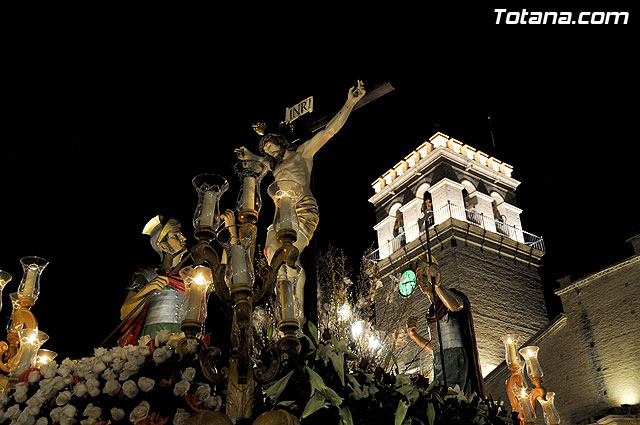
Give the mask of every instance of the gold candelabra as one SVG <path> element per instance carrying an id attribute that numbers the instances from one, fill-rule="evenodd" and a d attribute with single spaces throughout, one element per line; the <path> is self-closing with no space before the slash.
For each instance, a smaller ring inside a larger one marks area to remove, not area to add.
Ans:
<path id="1" fill-rule="evenodd" d="M 505 359 L 511 374 L 506 383 L 507 394 L 513 411 L 517 412 L 521 425 L 527 425 L 535 423 L 536 417 L 536 400 L 540 405 L 543 411 L 545 423 L 549 425 L 559 425 L 560 417 L 554 405 L 555 393 L 549 392 L 542 386 L 543 372 L 537 357 L 540 348 L 536 346 L 526 346 L 517 351 L 517 338 L 507 334 L 503 339 L 505 347 Z M 524 368 L 534 388 L 528 388 L 524 381 Z M 525 363 L 523 365 L 519 353 L 524 359 Z"/>
<path id="2" fill-rule="evenodd" d="M 38 322 L 30 310 L 38 298 L 40 291 L 40 276 L 44 268 L 48 265 L 48 261 L 42 258 L 33 256 L 20 259 L 24 273 L 17 292 L 9 294 L 12 304 L 12 311 L 7 328 L 7 341 L 0 341 L 0 388 L 6 392 L 13 388 L 20 377 L 24 372 L 35 366 L 40 346 L 48 340 L 48 334 L 38 330 Z M 11 280 L 12 276 L 4 271 L 0 271 L 0 299 L 4 288 Z"/>

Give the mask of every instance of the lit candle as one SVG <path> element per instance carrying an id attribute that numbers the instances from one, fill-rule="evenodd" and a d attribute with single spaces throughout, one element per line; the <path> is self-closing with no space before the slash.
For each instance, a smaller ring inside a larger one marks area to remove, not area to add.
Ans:
<path id="1" fill-rule="evenodd" d="M 205 291 L 207 287 L 207 281 L 202 275 L 198 274 L 193 279 L 189 287 L 189 300 L 185 320 L 189 320 L 200 321 L 200 313 Z"/>
<path id="2" fill-rule="evenodd" d="M 201 213 L 199 219 L 199 226 L 213 226 L 214 220 L 214 214 L 216 195 L 216 191 L 206 191 L 204 194 L 202 208 Z"/>
<path id="3" fill-rule="evenodd" d="M 295 320 L 295 315 L 293 303 L 294 303 L 293 296 L 292 285 L 286 278 L 279 280 L 280 290 L 280 298 L 282 309 L 282 316 L 283 320 Z"/>
<path id="4" fill-rule="evenodd" d="M 510 335 L 506 335 L 504 339 L 505 347 L 505 354 L 506 362 L 508 366 L 512 365 L 519 365 L 520 363 L 516 349 L 516 345 L 517 341 Z"/>
<path id="5" fill-rule="evenodd" d="M 242 283 L 245 284 L 250 284 L 249 277 L 245 257 L 245 253 L 244 249 L 241 244 L 238 243 L 230 247 L 231 260 L 232 276 L 232 284 L 238 284 Z"/>
<path id="6" fill-rule="evenodd" d="M 279 208 L 280 212 L 280 228 L 293 229 L 292 208 L 292 199 L 288 196 L 285 195 L 280 198 L 280 204 Z"/>
<path id="7" fill-rule="evenodd" d="M 34 366 L 35 358 L 38 351 L 41 345 L 48 340 L 48 336 L 46 333 L 33 329 L 19 330 L 20 344 L 20 350 L 17 356 L 19 356 L 19 360 L 16 366 L 11 371 L 12 376 L 19 376 L 28 369 Z"/>
<path id="8" fill-rule="evenodd" d="M 33 297 L 34 290 L 36 281 L 38 274 L 39 269 L 38 269 L 37 265 L 30 265 L 27 271 L 25 281 L 24 288 L 21 295 L 25 297 Z"/>
<path id="9" fill-rule="evenodd" d="M 524 418 L 525 423 L 531 423 L 535 422 L 536 417 L 535 412 L 532 407 L 530 399 L 530 395 L 525 388 L 521 388 L 520 394 L 518 394 L 518 399 L 520 403 L 522 417 Z"/>
<path id="10" fill-rule="evenodd" d="M 45 349 L 39 349 L 36 358 L 36 366 L 39 367 L 43 366 L 54 360 L 56 356 L 57 358 L 57 353 L 53 351 Z"/>
<path id="11" fill-rule="evenodd" d="M 522 347 L 524 348 L 519 350 L 520 354 L 524 357 L 529 378 L 543 378 L 543 372 L 537 358 L 539 347 L 535 346 Z"/>
<path id="12" fill-rule="evenodd" d="M 243 191 L 241 201 L 241 206 L 242 210 L 255 210 L 255 187 L 256 181 L 255 177 L 248 176 L 244 178 Z"/>

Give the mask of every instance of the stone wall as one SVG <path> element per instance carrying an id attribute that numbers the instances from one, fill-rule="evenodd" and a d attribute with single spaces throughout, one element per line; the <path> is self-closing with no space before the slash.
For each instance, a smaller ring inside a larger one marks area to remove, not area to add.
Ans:
<path id="1" fill-rule="evenodd" d="M 460 289 L 470 299 L 482 369 L 486 374 L 503 360 L 504 354 L 501 339 L 506 332 L 521 335 L 527 339 L 544 327 L 548 321 L 537 267 L 518 262 L 476 246 L 465 246 L 464 240 L 457 240 L 454 247 L 450 242 L 443 243 L 444 249 L 436 248 L 433 253 L 439 263 L 444 287 Z M 406 317 L 410 314 L 419 316 L 418 331 L 426 337 L 426 320 L 424 316 L 429 304 L 428 299 L 417 287 L 410 297 L 404 298 L 397 293 L 397 283 L 387 276 L 376 304 L 376 312 L 383 310 L 384 306 L 394 306 L 385 316 L 377 314 L 377 328 L 395 329 L 401 327 L 404 339 L 399 339 L 396 345 L 399 349 L 405 347 L 398 359 L 402 365 L 407 365 L 419 351 L 418 347 L 406 337 Z M 422 372 L 426 374 L 431 370 L 432 362 L 431 356 L 423 350 L 408 370 L 412 371 L 419 362 Z M 405 271 L 399 265 L 397 272 Z"/>
<path id="2" fill-rule="evenodd" d="M 548 390 L 556 393 L 556 405 L 564 423 L 573 424 L 604 415 L 606 409 L 625 404 L 640 404 L 640 328 L 637 315 L 640 311 L 640 255 L 635 256 L 577 281 L 566 284 L 555 292 L 561 297 L 565 313 L 527 344 L 540 346 L 539 359 L 545 375 L 543 385 Z M 507 400 L 504 383 L 509 375 L 504 363 L 484 379 L 493 397 Z M 544 423 L 538 406 L 538 423 Z"/>

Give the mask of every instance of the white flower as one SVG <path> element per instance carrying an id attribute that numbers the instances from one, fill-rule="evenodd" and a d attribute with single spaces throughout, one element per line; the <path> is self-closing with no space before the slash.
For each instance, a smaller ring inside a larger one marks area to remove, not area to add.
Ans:
<path id="1" fill-rule="evenodd" d="M 189 390 L 190 386 L 190 382 L 186 380 L 182 380 L 175 384 L 175 386 L 173 390 L 174 395 L 178 396 L 182 396 Z"/>
<path id="2" fill-rule="evenodd" d="M 106 381 L 105 386 L 104 384 L 103 392 L 111 396 L 115 396 L 116 395 L 120 392 L 121 386 L 119 382 L 113 379 L 111 379 Z"/>
<path id="3" fill-rule="evenodd" d="M 182 380 L 192 381 L 196 374 L 196 370 L 192 367 L 187 367 L 182 373 Z"/>
<path id="4" fill-rule="evenodd" d="M 125 412 L 123 409 L 117 408 L 113 407 L 115 408 L 111 408 L 110 412 L 112 417 L 114 421 L 119 421 L 124 418 L 125 414 Z"/>
<path id="5" fill-rule="evenodd" d="M 62 412 L 62 408 L 60 407 L 56 407 L 51 410 L 49 415 L 51 418 L 53 422 L 58 422 L 60 421 L 60 417 Z"/>
<path id="6" fill-rule="evenodd" d="M 61 365 L 57 370 L 57 374 L 62 377 L 63 377 L 67 376 L 71 374 L 71 368 L 67 366 Z"/>
<path id="7" fill-rule="evenodd" d="M 68 404 L 62 408 L 61 412 L 61 416 L 65 416 L 69 418 L 73 418 L 76 415 L 77 411 L 76 407 L 71 404 Z"/>
<path id="8" fill-rule="evenodd" d="M 99 347 L 94 349 L 94 356 L 96 360 L 103 358 L 101 357 L 108 353 L 108 350 L 105 348 L 103 347 Z"/>
<path id="9" fill-rule="evenodd" d="M 190 417 L 190 414 L 183 409 L 182 408 L 178 408 L 175 413 L 173 421 L 173 425 L 184 425 L 186 420 Z"/>
<path id="10" fill-rule="evenodd" d="M 6 418 L 13 420 L 17 419 L 21 413 L 19 405 L 12 405 L 6 410 L 5 414 Z"/>
<path id="11" fill-rule="evenodd" d="M 72 395 L 70 391 L 63 391 L 58 394 L 55 401 L 57 406 L 62 406 L 68 403 L 71 399 Z"/>
<path id="12" fill-rule="evenodd" d="M 113 347 L 111 351 L 114 356 L 114 358 L 126 359 L 126 348 L 124 347 Z"/>
<path id="13" fill-rule="evenodd" d="M 47 418 L 43 416 L 44 417 L 40 417 L 36 422 L 36 425 L 48 425 L 49 422 Z"/>
<path id="14" fill-rule="evenodd" d="M 153 339 L 148 335 L 144 335 L 138 340 L 137 345 L 140 346 L 145 346 Z"/>
<path id="15" fill-rule="evenodd" d="M 106 380 L 115 379 L 117 378 L 117 374 L 110 368 L 108 368 L 102 372 L 102 378 Z"/>
<path id="16" fill-rule="evenodd" d="M 8 401 L 8 397 L 6 393 L 4 391 L 0 391 L 0 409 L 1 409 L 5 406 Z"/>
<path id="17" fill-rule="evenodd" d="M 34 425 L 35 423 L 35 417 L 29 414 L 29 413 L 25 411 L 20 414 L 15 423 L 18 425 Z"/>
<path id="18" fill-rule="evenodd" d="M 87 387 L 85 383 L 84 382 L 80 382 L 75 385 L 73 392 L 73 396 L 74 395 L 77 397 L 82 397 L 88 392 Z"/>
<path id="19" fill-rule="evenodd" d="M 82 425 L 94 425 L 97 421 L 97 419 L 93 418 L 88 418 L 81 420 L 80 423 Z"/>
<path id="20" fill-rule="evenodd" d="M 155 382 L 153 379 L 145 377 L 140 377 L 137 382 L 138 386 L 142 391 L 146 393 L 150 392 L 153 388 L 155 384 Z"/>
<path id="21" fill-rule="evenodd" d="M 92 372 L 100 374 L 98 373 L 100 373 L 104 371 L 107 367 L 105 363 L 101 361 L 97 361 L 93 364 L 92 368 Z"/>
<path id="22" fill-rule="evenodd" d="M 14 395 L 14 400 L 18 403 L 22 403 L 26 401 L 28 388 L 27 383 L 23 382 L 19 382 L 16 386 L 15 388 Z"/>
<path id="23" fill-rule="evenodd" d="M 112 352 L 108 351 L 101 356 L 100 357 L 101 360 L 107 364 L 112 362 L 114 358 L 114 354 Z"/>
<path id="24" fill-rule="evenodd" d="M 37 391 L 29 400 L 26 401 L 26 405 L 32 407 L 41 407 L 45 400 L 41 392 Z"/>
<path id="25" fill-rule="evenodd" d="M 219 411 L 220 408 L 222 404 L 222 399 L 218 394 L 217 396 L 209 397 L 205 402 L 205 407 L 208 409 L 212 410 Z"/>
<path id="26" fill-rule="evenodd" d="M 83 412 L 83 415 L 92 418 L 96 419 L 100 418 L 102 411 L 101 407 L 95 406 L 91 403 L 89 403 Z"/>
<path id="27" fill-rule="evenodd" d="M 52 379 L 51 384 L 54 389 L 55 387 L 55 390 L 60 391 L 65 388 L 66 384 L 64 380 L 61 376 L 57 376 L 53 378 Z"/>
<path id="28" fill-rule="evenodd" d="M 187 351 L 190 353 L 195 353 L 197 350 L 199 344 L 197 339 L 187 339 L 186 346 Z"/>
<path id="29" fill-rule="evenodd" d="M 165 347 L 158 347 L 153 353 L 153 360 L 156 364 L 160 364 L 164 362 L 169 358 L 170 354 L 170 350 L 169 350 Z"/>
<path id="30" fill-rule="evenodd" d="M 166 329 L 165 329 L 157 331 L 155 339 L 156 347 L 158 347 L 162 344 L 164 344 L 168 342 L 170 337 L 171 337 L 171 331 Z"/>
<path id="31" fill-rule="evenodd" d="M 34 405 L 32 406 L 27 406 L 23 411 L 23 413 L 26 412 L 35 418 L 40 412 L 40 406 L 36 406 Z"/>
<path id="32" fill-rule="evenodd" d="M 124 371 L 127 371 L 133 374 L 137 373 L 139 371 L 140 365 L 135 359 L 135 357 L 132 357 L 131 359 L 124 364 Z"/>
<path id="33" fill-rule="evenodd" d="M 56 375 L 57 371 L 57 365 L 54 361 L 50 361 L 50 362 L 44 365 L 40 368 L 40 372 L 43 376 L 43 377 L 48 379 L 52 378 Z"/>
<path id="34" fill-rule="evenodd" d="M 95 397 L 99 395 L 101 391 L 100 392 L 99 386 L 100 388 L 100 382 L 95 378 L 91 378 L 86 381 L 87 390 L 92 397 Z"/>
<path id="35" fill-rule="evenodd" d="M 28 376 L 28 382 L 30 383 L 34 383 L 39 381 L 40 379 L 40 374 L 39 372 L 34 370 L 35 371 L 31 371 Z"/>
<path id="36" fill-rule="evenodd" d="M 122 389 L 125 395 L 129 398 L 134 398 L 138 393 L 138 388 L 136 384 L 133 380 L 126 380 L 122 385 Z"/>
<path id="37" fill-rule="evenodd" d="M 143 401 L 130 412 L 129 419 L 134 424 L 139 421 L 140 421 L 148 416 L 150 407 L 149 403 L 147 401 Z"/>
<path id="38" fill-rule="evenodd" d="M 119 357 L 113 359 L 111 366 L 112 368 L 115 372 L 122 370 L 125 362 L 125 360 Z"/>
<path id="39" fill-rule="evenodd" d="M 119 381 L 125 381 L 129 379 L 132 375 L 134 375 L 136 374 L 128 371 L 124 371 L 122 372 L 121 372 L 118 378 Z"/>
<path id="40" fill-rule="evenodd" d="M 199 385 L 195 393 L 195 394 L 198 398 L 200 402 L 203 402 L 210 398 L 210 387 L 207 383 L 203 385 Z"/>

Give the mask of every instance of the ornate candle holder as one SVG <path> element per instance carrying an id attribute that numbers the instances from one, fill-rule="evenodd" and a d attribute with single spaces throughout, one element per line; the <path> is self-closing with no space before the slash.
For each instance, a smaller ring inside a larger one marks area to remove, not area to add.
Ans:
<path id="1" fill-rule="evenodd" d="M 205 239 L 211 242 L 215 237 L 215 232 L 219 224 L 219 201 L 222 194 L 228 189 L 229 185 L 228 181 L 221 176 L 214 174 L 201 174 L 193 178 L 192 183 L 198 195 L 198 203 L 194 214 L 193 223 L 197 239 Z"/>
<path id="2" fill-rule="evenodd" d="M 238 194 L 237 202 L 238 220 L 242 223 L 250 222 L 255 223 L 262 205 L 262 201 L 260 193 L 260 183 L 266 172 L 266 166 L 261 162 L 250 160 L 245 160 L 235 163 L 234 170 L 241 182 L 240 190 Z"/>
<path id="3" fill-rule="evenodd" d="M 21 300 L 21 304 L 26 305 L 33 305 L 39 296 L 40 290 L 40 277 L 44 269 L 49 263 L 48 261 L 40 257 L 32 256 L 24 257 L 20 260 L 24 272 L 23 277 L 18 288 L 18 293 Z"/>
<path id="4" fill-rule="evenodd" d="M 20 348 L 17 354 L 9 363 L 10 373 L 12 380 L 17 378 L 28 369 L 34 367 L 38 351 L 41 345 L 49 339 L 49 336 L 45 333 L 36 329 L 23 329 L 18 331 L 20 343 Z"/>
<path id="5" fill-rule="evenodd" d="M 292 267 L 283 262 L 280 266 L 277 272 L 276 289 L 276 296 L 279 302 L 280 308 L 280 319 L 278 322 L 278 328 L 282 337 L 278 344 L 283 350 L 299 349 L 299 341 L 297 336 L 300 326 L 301 313 L 295 292 L 296 284 L 301 272 L 300 268 L 296 266 Z"/>
<path id="6" fill-rule="evenodd" d="M 185 296 L 183 300 L 183 311 L 185 316 L 181 324 L 181 328 L 187 338 L 195 338 L 198 333 L 201 333 L 207 313 L 207 293 L 213 280 L 211 268 L 202 265 L 188 266 L 179 271 L 185 285 Z"/>
<path id="7" fill-rule="evenodd" d="M 521 361 L 519 354 L 518 356 L 517 346 L 518 338 L 512 335 L 507 335 L 502 339 L 505 346 L 505 360 L 509 369 L 512 373 L 506 384 L 506 391 L 513 411 L 517 412 L 521 412 L 520 402 L 518 398 L 519 391 L 524 387 L 523 373 L 522 375 L 524 365 Z"/>
<path id="8" fill-rule="evenodd" d="M 519 416 L 522 424 L 531 424 L 535 423 L 536 416 L 535 413 L 535 404 L 531 403 L 531 395 L 526 388 L 521 388 L 517 396 L 518 400 L 520 404 Z"/>
<path id="9" fill-rule="evenodd" d="M 546 389 L 541 386 L 544 374 L 537 357 L 539 350 L 537 346 L 526 346 L 516 352 L 517 338 L 507 334 L 503 339 L 505 346 L 505 355 L 506 363 L 512 373 L 506 384 L 507 393 L 513 412 L 518 412 L 521 425 L 535 423 L 535 416 L 536 400 L 541 404 L 547 425 L 557 425 L 561 421 L 553 403 L 555 394 L 551 392 L 547 393 Z M 524 358 L 527 374 L 534 388 L 530 389 L 526 388 L 523 377 L 525 366 L 521 362 L 517 352 Z"/>
<path id="10" fill-rule="evenodd" d="M 287 180 L 279 180 L 271 184 L 268 188 L 268 193 L 272 198 L 276 206 L 274 221 L 274 227 L 276 231 L 279 242 L 282 235 L 297 231 L 298 225 L 296 210 L 296 203 L 302 193 L 302 187 L 298 182 Z"/>
<path id="11" fill-rule="evenodd" d="M 559 415 L 554 404 L 555 392 L 546 392 L 546 399 L 538 398 L 538 402 L 539 402 L 543 410 L 545 423 L 547 425 L 558 425 L 561 420 Z"/>

